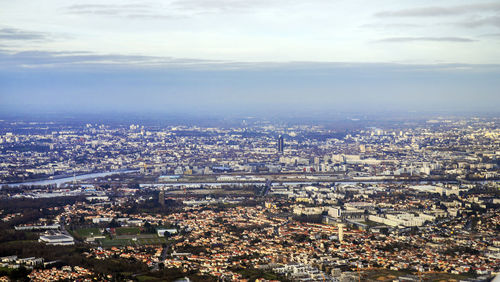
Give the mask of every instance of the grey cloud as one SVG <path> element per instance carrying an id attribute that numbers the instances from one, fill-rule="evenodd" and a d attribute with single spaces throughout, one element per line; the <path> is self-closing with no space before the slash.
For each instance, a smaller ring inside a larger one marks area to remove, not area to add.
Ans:
<path id="1" fill-rule="evenodd" d="M 385 38 L 378 40 L 377 40 L 373 42 L 380 43 L 390 43 L 409 42 L 422 41 L 443 42 L 473 42 L 477 40 L 475 40 L 467 38 L 455 37 L 393 37 L 389 38 Z"/>
<path id="2" fill-rule="evenodd" d="M 88 14 L 109 15 L 126 15 L 130 13 L 151 13 L 153 12 L 147 9 L 131 9 L 109 8 L 96 8 L 98 9 L 93 8 L 93 9 L 72 10 L 68 13 L 73 14 Z"/>
<path id="3" fill-rule="evenodd" d="M 354 69 L 375 70 L 383 69 L 390 72 L 427 71 L 465 71 L 473 69 L 486 71 L 495 70 L 500 70 L 500 65 L 496 64 L 482 65 L 460 64 L 434 64 L 430 65 L 422 64 L 373 63 L 353 62 L 355 63 L 337 62 L 291 61 L 287 62 L 241 62 L 184 58 L 160 57 L 135 55 L 97 54 L 89 52 L 64 52 L 30 51 L 11 53 L 0 50 L 0 69 L 25 68 L 83 70 L 123 70 L 130 69 L 153 70 L 167 70 L 171 69 L 180 70 L 229 71 L 237 70 L 246 71 L 282 71 L 293 70 L 320 74 L 324 71 L 333 70 L 350 70 Z"/>
<path id="4" fill-rule="evenodd" d="M 59 52 L 37 51 L 27 51 L 15 53 L 0 50 L 0 64 L 4 67 L 31 67 L 29 68 L 46 67 L 77 66 L 93 66 L 98 65 L 105 66 L 138 66 L 161 67 L 190 67 L 194 65 L 202 66 L 221 63 L 217 61 L 180 58 L 162 57 L 134 55 L 98 54 L 87 52 Z"/>
<path id="5" fill-rule="evenodd" d="M 12 28 L 3 28 L 1 29 L 0 30 L 0 40 L 22 40 L 41 41 L 50 40 L 51 38 L 50 34 L 45 33 L 28 31 Z"/>
<path id="6" fill-rule="evenodd" d="M 78 10 L 99 9 L 110 9 L 108 8 L 115 9 L 122 9 L 139 8 L 150 7 L 150 5 L 144 4 L 125 4 L 119 5 L 99 4 L 79 4 L 75 5 L 72 5 L 67 7 L 67 9 L 72 10 Z"/>
<path id="7" fill-rule="evenodd" d="M 93 10 L 80 10 L 69 12 L 72 14 L 79 14 L 86 15 L 84 14 L 99 15 L 118 15 L 122 12 L 121 11 L 110 9 L 99 10 L 95 10 L 91 9 Z"/>
<path id="8" fill-rule="evenodd" d="M 182 15 L 162 15 L 158 14 L 142 13 L 137 13 L 135 14 L 134 13 L 126 15 L 127 18 L 132 19 L 160 19 L 158 20 L 165 19 L 179 19 L 186 18 L 186 16 Z"/>
<path id="9" fill-rule="evenodd" d="M 500 11 L 500 3 L 496 2 L 490 3 L 484 3 L 465 5 L 461 5 L 446 7 L 442 7 L 436 6 L 407 9 L 388 11 L 383 11 L 375 14 L 375 16 L 380 17 L 432 17 L 443 16 L 460 15 L 475 12 L 491 12 Z"/>
<path id="10" fill-rule="evenodd" d="M 121 5 L 101 4 L 81 4 L 79 5 L 75 5 L 69 6 L 65 8 L 65 12 L 69 14 L 82 15 L 89 15 L 112 16 L 129 18 L 134 19 L 134 18 L 149 19 L 166 19 L 175 18 L 175 15 L 167 14 L 162 14 L 157 11 L 162 11 L 161 7 L 155 7 L 148 4 L 125 4 Z"/>
<path id="11" fill-rule="evenodd" d="M 387 24 L 381 23 L 374 23 L 370 24 L 364 24 L 358 27 L 365 28 L 413 28 L 422 27 L 423 25 L 416 24 L 398 23 L 391 23 Z"/>
<path id="12" fill-rule="evenodd" d="M 244 0 L 173 0 L 175 1 L 162 3 L 161 5 L 139 4 L 114 5 L 112 4 L 82 4 L 69 6 L 65 8 L 65 13 L 74 14 L 105 15 L 132 18 L 157 19 L 161 19 L 184 18 L 202 14 L 208 14 L 225 12 L 229 11 L 234 12 L 242 12 L 249 11 L 256 8 L 263 7 L 271 7 L 283 4 L 300 3 L 298 0 L 276 0 L 272 1 L 262 0 L 251 0 L 253 1 Z"/>
<path id="13" fill-rule="evenodd" d="M 500 27 L 500 16 L 491 16 L 487 17 L 483 17 L 483 18 L 469 20 L 458 23 L 458 25 L 470 28 L 473 28 L 483 26 L 491 26 Z"/>
<path id="14" fill-rule="evenodd" d="M 176 1 L 172 3 L 172 7 L 183 10 L 213 12 L 219 11 L 238 10 L 247 10 L 259 6 L 273 4 L 268 1 L 260 0 L 249 1 L 247 0 L 184 0 L 182 1 Z"/>
<path id="15" fill-rule="evenodd" d="M 496 37 L 500 38 L 500 33 L 490 33 L 488 34 L 483 34 L 479 36 L 484 37 L 496 38 Z"/>

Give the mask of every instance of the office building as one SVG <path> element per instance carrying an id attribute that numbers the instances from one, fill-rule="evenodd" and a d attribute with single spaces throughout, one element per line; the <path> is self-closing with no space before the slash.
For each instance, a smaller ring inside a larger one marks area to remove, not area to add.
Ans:
<path id="1" fill-rule="evenodd" d="M 280 135 L 279 134 L 278 139 L 277 149 L 279 153 L 283 153 L 284 151 L 284 139 L 282 135 Z"/>

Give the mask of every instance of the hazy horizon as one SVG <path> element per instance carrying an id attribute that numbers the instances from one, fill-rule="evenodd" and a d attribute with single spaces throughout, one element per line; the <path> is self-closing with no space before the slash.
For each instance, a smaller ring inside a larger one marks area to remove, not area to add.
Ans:
<path id="1" fill-rule="evenodd" d="M 302 114 L 333 111 L 350 112 L 397 111 L 468 113 L 499 112 L 500 98 L 500 40 L 499 3 L 488 1 L 470 3 L 462 0 L 430 1 L 335 1 L 314 0 L 303 3 L 298 1 L 184 0 L 138 2 L 129 0 L 110 1 L 105 4 L 86 0 L 59 1 L 53 0 L 38 5 L 22 0 L 3 3 L 0 17 L 0 110 L 15 112 L 72 111 L 86 113 L 107 112 L 164 112 L 182 114 L 218 113 L 223 114 L 256 114 L 269 111 L 287 114 L 297 112 Z"/>

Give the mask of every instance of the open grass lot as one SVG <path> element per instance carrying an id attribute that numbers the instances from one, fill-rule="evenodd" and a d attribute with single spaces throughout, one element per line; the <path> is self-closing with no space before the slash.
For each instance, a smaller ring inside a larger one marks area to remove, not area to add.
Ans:
<path id="1" fill-rule="evenodd" d="M 136 278 L 139 282 L 150 281 L 161 281 L 161 279 L 156 277 L 144 275 L 138 275 L 140 276 L 136 276 Z"/>
<path id="2" fill-rule="evenodd" d="M 386 269 L 374 269 L 366 271 L 365 271 L 361 273 L 362 279 L 360 280 L 377 281 L 392 281 L 396 279 L 397 277 L 409 274 L 408 272 L 399 271 L 395 271 Z"/>
<path id="3" fill-rule="evenodd" d="M 101 235 L 100 229 L 98 228 L 81 228 L 83 229 L 78 229 L 74 232 L 76 233 L 82 237 L 88 237 Z"/>
<path id="4" fill-rule="evenodd" d="M 444 273 L 427 273 L 422 275 L 423 280 L 428 281 L 436 281 L 434 282 L 441 281 L 458 281 L 474 277 L 475 276 L 471 276 L 465 275 L 463 274 L 459 275 Z"/>
<path id="5" fill-rule="evenodd" d="M 115 229 L 116 235 L 135 235 L 140 233 L 141 229 L 138 227 L 120 227 Z"/>
<path id="6" fill-rule="evenodd" d="M 135 238 L 140 239 L 145 239 L 158 238 L 158 235 L 156 234 L 139 234 L 135 235 L 121 235 L 113 236 L 113 238 L 118 239 L 131 239 Z"/>
<path id="7" fill-rule="evenodd" d="M 103 239 L 99 240 L 99 241 L 103 247 L 122 246 L 126 246 L 133 245 L 132 242 L 132 240 L 128 239 L 113 239 L 105 238 L 107 239 Z"/>

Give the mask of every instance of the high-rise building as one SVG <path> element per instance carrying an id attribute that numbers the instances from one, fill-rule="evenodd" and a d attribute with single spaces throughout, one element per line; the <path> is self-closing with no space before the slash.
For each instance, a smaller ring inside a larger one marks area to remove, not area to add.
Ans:
<path id="1" fill-rule="evenodd" d="M 341 242 L 342 244 L 343 240 L 343 229 L 344 225 L 342 224 L 338 224 L 338 238 L 339 242 Z"/>
<path id="2" fill-rule="evenodd" d="M 159 204 L 163 206 L 164 204 L 165 206 L 165 192 L 163 188 L 162 188 L 159 193 L 159 198 L 158 200 Z"/>
<path id="3" fill-rule="evenodd" d="M 278 139 L 277 149 L 279 153 L 283 153 L 284 149 L 284 139 L 282 135 L 280 135 L 279 134 Z"/>

